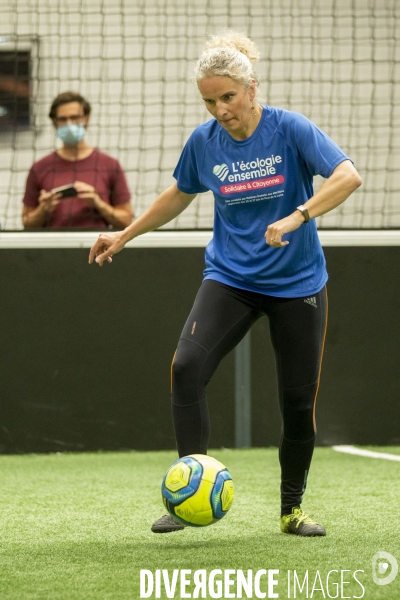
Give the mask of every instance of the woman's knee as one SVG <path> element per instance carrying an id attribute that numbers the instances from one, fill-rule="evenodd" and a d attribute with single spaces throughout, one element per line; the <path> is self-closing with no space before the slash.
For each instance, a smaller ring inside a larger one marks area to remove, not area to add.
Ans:
<path id="1" fill-rule="evenodd" d="M 205 357 L 205 352 L 202 348 L 195 344 L 186 340 L 180 340 L 172 365 L 171 379 L 174 402 L 178 404 L 190 404 L 199 400 L 198 396 L 201 385 L 201 373 L 204 365 Z"/>

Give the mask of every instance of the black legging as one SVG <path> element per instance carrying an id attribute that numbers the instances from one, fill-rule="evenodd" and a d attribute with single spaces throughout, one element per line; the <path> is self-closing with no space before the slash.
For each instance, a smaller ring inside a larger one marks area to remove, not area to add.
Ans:
<path id="1" fill-rule="evenodd" d="M 172 366 L 172 413 L 179 456 L 197 453 L 206 454 L 210 431 L 210 423 L 206 395 L 206 386 L 224 356 L 236 346 L 257 319 L 264 315 L 269 317 L 271 340 L 275 353 L 280 407 L 283 424 L 280 447 L 282 515 L 290 513 L 292 508 L 301 504 L 315 443 L 315 403 L 318 389 L 327 317 L 327 302 L 326 287 L 315 295 L 295 298 L 280 298 L 247 291 L 225 285 L 213 280 L 206 280 L 201 285 L 191 312 L 182 332 Z"/>

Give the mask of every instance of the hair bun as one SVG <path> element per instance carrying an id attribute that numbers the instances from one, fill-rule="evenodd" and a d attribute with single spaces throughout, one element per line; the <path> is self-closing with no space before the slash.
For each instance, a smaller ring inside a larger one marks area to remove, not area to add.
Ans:
<path id="1" fill-rule="evenodd" d="M 260 54 L 255 43 L 245 34 L 231 29 L 223 29 L 215 35 L 210 36 L 204 47 L 205 51 L 215 48 L 224 47 L 231 47 L 236 49 L 247 57 L 251 62 L 255 62 L 259 60 Z"/>

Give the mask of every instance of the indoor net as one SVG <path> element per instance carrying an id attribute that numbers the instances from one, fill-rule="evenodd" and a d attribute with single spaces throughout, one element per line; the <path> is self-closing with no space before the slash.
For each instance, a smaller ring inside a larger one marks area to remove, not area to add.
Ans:
<path id="1" fill-rule="evenodd" d="M 0 12 L 0 223 L 3 230 L 21 229 L 21 203 L 28 171 L 32 164 L 55 148 L 57 142 L 47 114 L 53 98 L 60 92 L 72 89 L 84 95 L 92 103 L 92 118 L 88 136 L 89 143 L 118 159 L 126 174 L 132 194 L 135 214 L 140 215 L 160 192 L 172 182 L 172 173 L 184 144 L 193 129 L 209 117 L 191 80 L 194 63 L 206 36 L 224 27 L 245 31 L 256 41 L 262 54 L 258 68 L 261 92 L 267 104 L 303 113 L 333 138 L 353 160 L 363 179 L 363 186 L 342 206 L 319 219 L 319 228 L 375 229 L 400 227 L 400 6 L 397 0 L 265 0 L 223 0 L 219 2 L 186 0 L 2 0 Z M 208 229 L 212 227 L 213 203 L 210 194 L 203 194 L 180 216 L 167 226 L 180 229 Z"/>

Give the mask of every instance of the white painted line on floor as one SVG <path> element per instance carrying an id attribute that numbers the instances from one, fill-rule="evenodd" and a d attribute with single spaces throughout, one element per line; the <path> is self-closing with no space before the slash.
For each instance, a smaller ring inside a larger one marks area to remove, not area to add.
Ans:
<path id="1" fill-rule="evenodd" d="M 367 450 L 360 449 L 350 445 L 337 445 L 332 447 L 332 449 L 338 452 L 346 453 L 361 456 L 372 458 L 383 459 L 394 461 L 400 461 L 400 455 L 396 455 L 387 453 L 376 452 Z"/>

